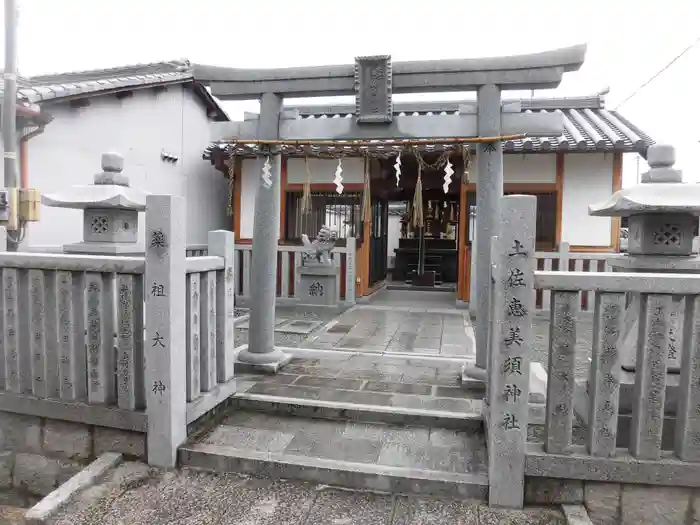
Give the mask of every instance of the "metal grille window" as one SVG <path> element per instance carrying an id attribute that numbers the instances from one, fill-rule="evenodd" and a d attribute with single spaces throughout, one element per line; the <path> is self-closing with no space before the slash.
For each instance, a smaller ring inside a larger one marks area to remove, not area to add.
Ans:
<path id="1" fill-rule="evenodd" d="M 286 210 L 287 216 L 285 238 L 289 241 L 300 240 L 303 233 L 313 238 L 324 224 L 337 233 L 339 239 L 344 239 L 350 237 L 360 238 L 362 233 L 361 216 L 361 192 L 350 192 L 339 195 L 333 192 L 311 192 L 311 212 L 301 213 L 302 192 L 288 192 Z"/>

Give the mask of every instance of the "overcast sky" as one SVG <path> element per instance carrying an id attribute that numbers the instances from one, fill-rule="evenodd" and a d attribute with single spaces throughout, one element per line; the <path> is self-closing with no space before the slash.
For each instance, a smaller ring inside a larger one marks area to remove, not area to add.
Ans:
<path id="1" fill-rule="evenodd" d="M 516 0 L 355 0 L 351 2 L 309 0 L 80 0 L 19 0 L 20 13 L 18 50 L 21 75 L 90 69 L 183 58 L 199 63 L 237 67 L 271 67 L 352 63 L 357 55 L 391 54 L 393 61 L 494 56 L 535 52 L 581 43 L 589 43 L 586 62 L 579 72 L 567 74 L 558 90 L 537 92 L 537 96 L 590 95 L 610 86 L 606 107 L 613 109 L 690 44 L 700 37 L 700 3 L 696 0 L 566 0 L 539 2 Z M 700 75 L 700 45 L 698 45 L 620 108 L 620 112 L 658 141 L 673 142 L 678 150 L 678 166 L 684 169 L 687 180 L 700 181 L 700 110 L 696 100 Z M 239 116 L 242 108 L 255 110 L 255 103 L 225 103 L 232 116 Z M 635 182 L 636 162 L 625 163 L 625 185 Z M 429 98 L 455 98 L 455 93 L 441 97 L 431 94 Z M 417 99 L 413 96 L 395 97 L 401 100 Z"/>

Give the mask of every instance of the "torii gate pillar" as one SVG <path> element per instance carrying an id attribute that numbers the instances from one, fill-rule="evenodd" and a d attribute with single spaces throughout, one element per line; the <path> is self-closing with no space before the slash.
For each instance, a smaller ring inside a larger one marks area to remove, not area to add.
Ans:
<path id="1" fill-rule="evenodd" d="M 477 144 L 478 178 L 476 182 L 477 194 L 476 225 L 477 229 L 476 242 L 476 292 L 469 301 L 475 300 L 477 317 L 475 330 L 476 348 L 476 357 L 475 366 L 466 365 L 463 374 L 467 377 L 481 381 L 486 381 L 486 375 L 488 356 L 488 332 L 490 308 L 489 283 L 491 278 L 490 251 L 491 237 L 499 235 L 500 199 L 503 194 L 503 155 L 502 146 L 500 142 Z M 477 96 L 477 123 L 479 136 L 500 136 L 502 112 L 500 88 L 492 83 L 478 87 Z M 461 214 L 469 210 L 460 210 Z"/>
<path id="2" fill-rule="evenodd" d="M 249 335 L 247 348 L 239 353 L 237 361 L 257 371 L 276 372 L 291 360 L 291 356 L 274 347 L 274 334 L 276 307 L 276 287 L 278 238 L 280 221 L 281 175 L 281 155 L 272 147 L 268 156 L 258 156 L 258 173 L 262 173 L 265 162 L 269 158 L 270 168 L 269 180 L 259 177 L 255 202 L 252 255 L 251 280 L 251 313 L 249 321 Z M 279 123 L 283 107 L 283 97 L 273 93 L 266 93 L 261 96 L 260 111 L 257 127 L 257 136 L 262 139 L 273 140 L 279 138 Z"/>

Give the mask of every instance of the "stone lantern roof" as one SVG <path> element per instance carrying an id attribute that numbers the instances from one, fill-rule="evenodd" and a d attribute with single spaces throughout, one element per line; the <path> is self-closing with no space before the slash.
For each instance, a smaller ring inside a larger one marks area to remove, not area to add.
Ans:
<path id="1" fill-rule="evenodd" d="M 683 183 L 682 171 L 672 168 L 675 161 L 675 150 L 672 145 L 651 145 L 648 150 L 648 162 L 650 169 L 642 175 L 641 184 L 632 187 L 619 190 L 603 203 L 589 206 L 589 214 L 593 216 L 626 217 L 643 214 L 670 213 L 690 214 L 694 216 L 700 216 L 700 185 Z"/>
<path id="2" fill-rule="evenodd" d="M 700 185 L 683 183 L 682 171 L 672 168 L 675 161 L 675 149 L 669 145 L 651 145 L 648 150 L 648 162 L 651 168 L 642 175 L 641 184 L 618 191 L 603 203 L 589 206 L 589 214 L 594 216 L 629 217 L 629 238 L 628 255 L 633 256 L 691 256 L 693 235 L 700 213 Z"/>
<path id="3" fill-rule="evenodd" d="M 128 177 L 122 173 L 125 159 L 117 153 L 103 153 L 102 158 L 102 172 L 95 175 L 93 185 L 79 185 L 73 186 L 61 192 L 42 196 L 42 203 L 51 207 L 69 208 L 74 209 L 103 208 L 145 211 L 146 193 L 138 189 L 130 188 Z"/>
<path id="4" fill-rule="evenodd" d="M 83 210 L 83 242 L 63 246 L 64 252 L 71 253 L 98 254 L 139 254 L 143 251 L 137 248 L 138 234 L 138 213 L 146 210 L 146 192 L 129 187 L 128 177 L 122 173 L 125 159 L 117 153 L 103 153 L 102 158 L 102 172 L 95 175 L 93 184 L 73 186 L 62 192 L 42 196 L 42 203 L 48 206 Z"/>

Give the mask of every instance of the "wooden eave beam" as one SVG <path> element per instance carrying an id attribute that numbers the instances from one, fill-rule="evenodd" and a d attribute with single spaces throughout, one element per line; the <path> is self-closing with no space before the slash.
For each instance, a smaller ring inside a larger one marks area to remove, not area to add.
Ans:
<path id="1" fill-rule="evenodd" d="M 464 115 L 396 116 L 390 124 L 378 126 L 374 125 L 358 125 L 353 118 L 280 120 L 280 140 L 395 140 L 415 138 L 420 139 L 436 139 L 454 137 L 478 137 L 477 116 L 472 114 Z M 516 135 L 526 133 L 528 137 L 542 136 L 547 137 L 558 136 L 564 133 L 564 124 L 563 115 L 559 113 L 502 113 L 502 134 L 507 135 Z M 216 134 L 226 140 L 254 139 L 257 135 L 257 120 L 220 123 Z"/>

